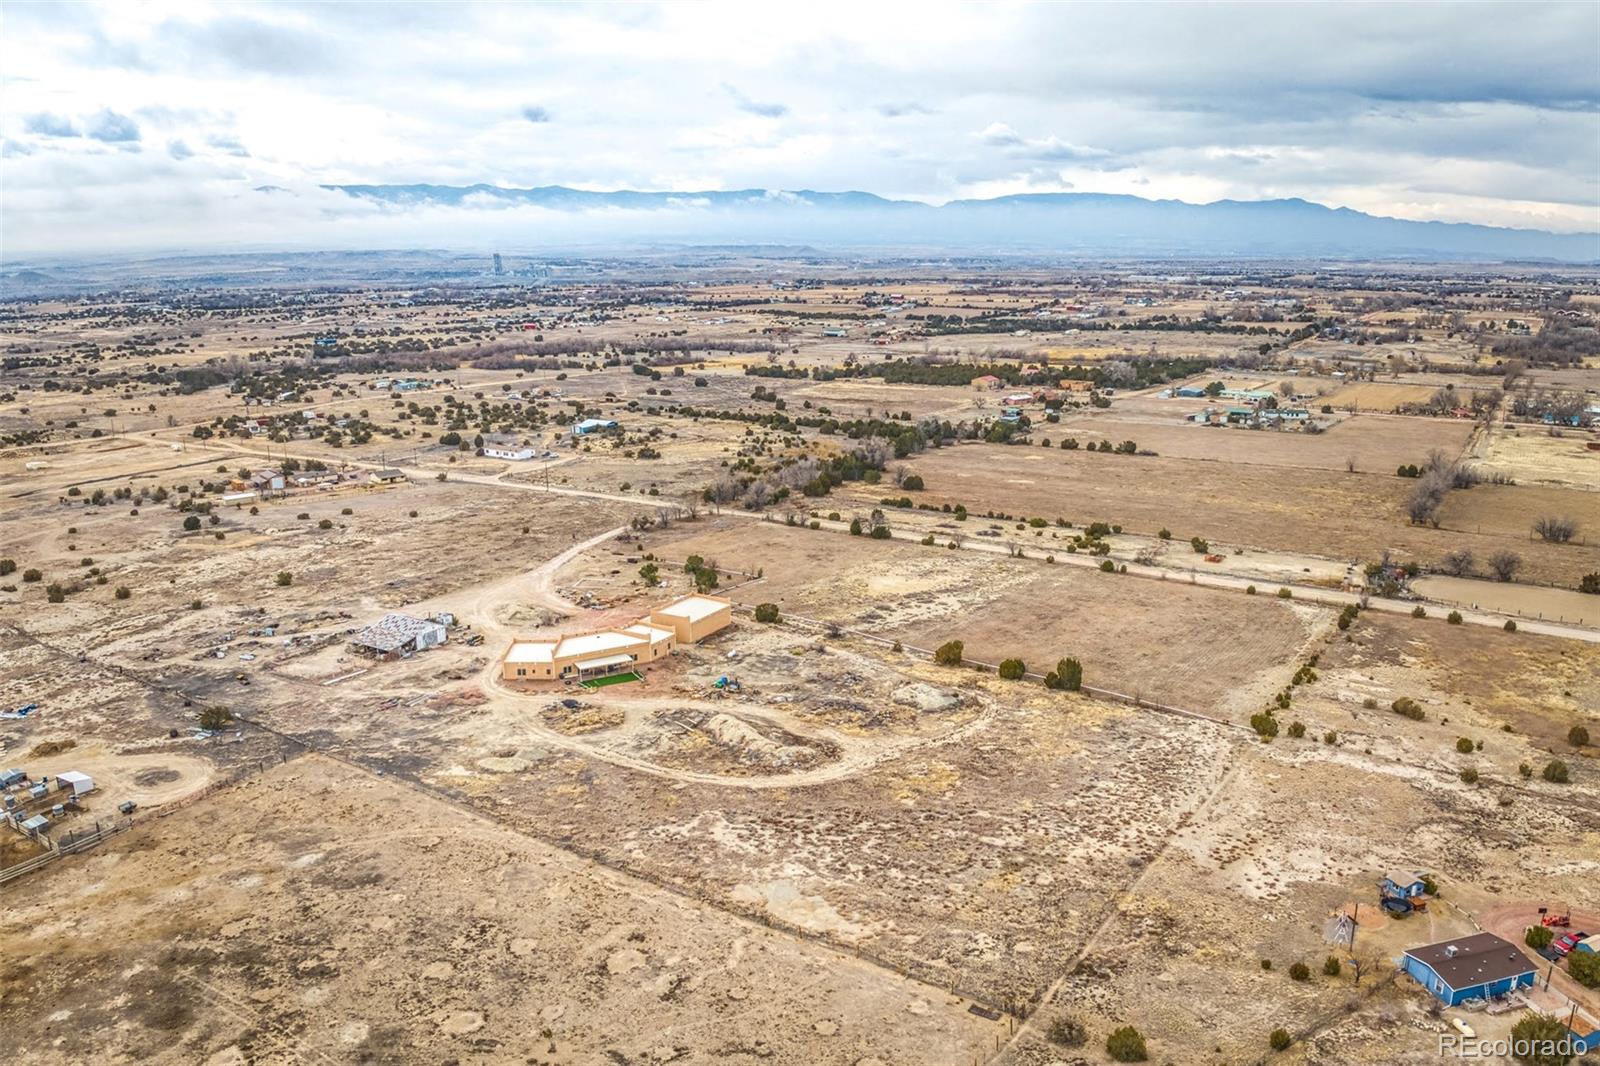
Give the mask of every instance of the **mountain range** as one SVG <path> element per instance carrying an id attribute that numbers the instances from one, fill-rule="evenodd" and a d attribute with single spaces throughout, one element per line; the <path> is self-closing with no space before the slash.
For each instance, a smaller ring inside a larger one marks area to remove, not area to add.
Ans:
<path id="1" fill-rule="evenodd" d="M 488 185 L 324 185 L 399 214 L 431 208 L 496 209 L 537 208 L 541 212 L 528 222 L 508 220 L 508 238 L 520 241 L 680 241 L 694 243 L 802 243 L 837 249 L 921 248 L 1000 253 L 1012 252 L 1147 256 L 1235 256 L 1600 262 L 1600 233 L 1566 233 L 1390 218 L 1293 199 L 1193 203 L 1097 193 L 1021 194 L 932 205 L 862 192 L 781 191 L 760 189 L 701 191 L 589 191 L 560 186 L 510 188 Z"/>

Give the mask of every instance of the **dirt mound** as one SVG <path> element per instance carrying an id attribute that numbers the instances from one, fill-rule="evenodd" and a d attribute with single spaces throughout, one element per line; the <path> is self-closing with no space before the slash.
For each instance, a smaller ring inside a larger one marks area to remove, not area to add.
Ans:
<path id="1" fill-rule="evenodd" d="M 518 604 L 509 604 L 499 607 L 494 613 L 494 620 L 503 627 L 530 631 L 555 627 L 568 619 L 568 615 L 544 608 Z"/>
<path id="2" fill-rule="evenodd" d="M 914 708 L 922 713 L 936 713 L 953 709 L 961 703 L 961 697 L 956 693 L 919 682 L 913 682 L 902 685 L 894 690 L 891 697 L 895 703 Z"/>
<path id="3" fill-rule="evenodd" d="M 831 741 L 798 735 L 763 717 L 720 711 L 683 709 L 662 715 L 641 735 L 646 752 L 668 766 L 741 775 L 797 771 L 836 761 L 841 755 L 838 745 Z"/>
<path id="4" fill-rule="evenodd" d="M 615 728 L 623 724 L 626 712 L 620 707 L 613 705 L 595 705 L 579 702 L 577 707 L 568 707 L 562 702 L 551 703 L 541 711 L 541 717 L 547 726 L 568 735 L 580 735 Z"/>
<path id="5" fill-rule="evenodd" d="M 76 742 L 73 738 L 60 741 L 45 741 L 33 747 L 28 754 L 28 758 L 41 758 L 66 752 L 76 747 Z"/>

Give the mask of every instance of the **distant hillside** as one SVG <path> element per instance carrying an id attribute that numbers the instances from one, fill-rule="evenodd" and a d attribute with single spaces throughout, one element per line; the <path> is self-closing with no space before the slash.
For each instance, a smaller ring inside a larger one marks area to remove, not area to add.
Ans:
<path id="1" fill-rule="evenodd" d="M 1042 194 L 954 201 L 938 207 L 865 193 L 767 190 L 645 192 L 629 191 L 595 192 L 556 186 L 521 189 L 471 185 L 336 185 L 324 187 L 404 213 L 409 209 L 442 206 L 485 209 L 532 207 L 563 214 L 559 234 L 566 240 L 674 240 L 694 243 L 765 242 L 856 248 L 913 247 L 999 252 L 1056 252 L 1140 256 L 1287 256 L 1600 262 L 1600 233 L 1564 234 L 1476 225 L 1392 219 L 1293 199 L 1196 204 L 1123 195 L 1076 193 Z"/>

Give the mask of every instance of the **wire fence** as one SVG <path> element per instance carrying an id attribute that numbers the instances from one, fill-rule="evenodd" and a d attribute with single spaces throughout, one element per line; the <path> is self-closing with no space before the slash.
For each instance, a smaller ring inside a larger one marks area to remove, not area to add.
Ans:
<path id="1" fill-rule="evenodd" d="M 42 837 L 48 850 L 41 854 L 0 870 L 0 884 L 4 884 L 50 865 L 66 857 L 92 849 L 111 837 L 132 829 L 135 825 L 167 817 L 216 793 L 239 784 L 289 760 L 290 753 L 280 753 L 276 758 L 262 759 L 238 768 L 227 776 L 213 781 L 203 787 L 136 817 L 130 814 L 106 821 L 96 820 L 92 828 L 75 829 L 58 838 Z M 301 745 L 294 755 L 303 754 L 307 749 Z"/>

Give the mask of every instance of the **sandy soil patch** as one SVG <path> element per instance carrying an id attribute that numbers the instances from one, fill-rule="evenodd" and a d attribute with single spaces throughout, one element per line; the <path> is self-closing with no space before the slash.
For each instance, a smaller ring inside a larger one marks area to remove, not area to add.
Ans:
<path id="1" fill-rule="evenodd" d="M 127 1058 L 189 1064 L 220 1054 L 244 1061 L 341 1053 L 362 1058 L 404 1045 L 411 1055 L 593 1061 L 614 1053 L 642 1062 L 666 1047 L 669 1057 L 740 1053 L 782 1061 L 850 1064 L 866 1059 L 966 1064 L 1003 1030 L 939 990 L 915 985 L 825 948 L 708 911 L 500 829 L 392 783 L 308 756 L 241 786 L 223 801 L 191 808 L 9 889 L 0 935 L 7 958 L 30 960 L 5 972 L 0 1018 L 18 1061 L 46 1064 Z M 418 885 L 414 866 L 425 859 L 457 871 L 451 879 Z M 185 842 L 216 839 L 221 850 L 185 859 Z M 343 840 L 307 833 L 308 817 Z M 70 1011 L 70 1027 L 49 1020 Z"/>

